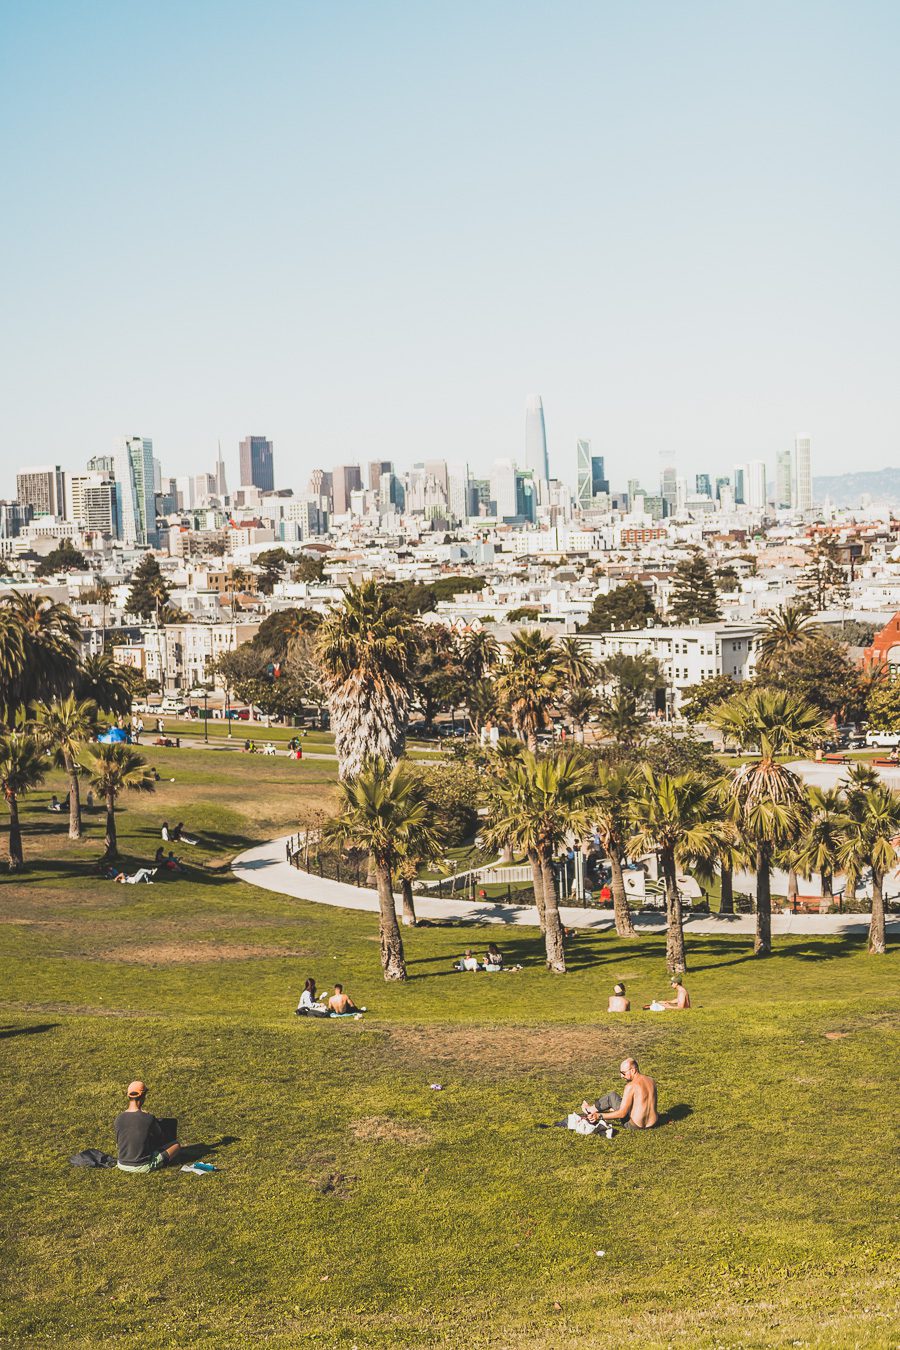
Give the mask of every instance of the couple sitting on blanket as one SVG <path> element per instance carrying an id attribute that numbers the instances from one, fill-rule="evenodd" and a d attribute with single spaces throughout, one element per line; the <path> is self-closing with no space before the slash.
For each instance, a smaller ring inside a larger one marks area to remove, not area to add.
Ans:
<path id="1" fill-rule="evenodd" d="M 327 1004 L 321 1001 L 326 996 L 327 991 L 322 992 L 321 998 L 317 996 L 315 979 L 308 977 L 296 1011 L 297 1016 L 323 1017 L 330 1018 L 352 1016 L 358 1018 L 366 1011 L 365 1007 L 357 1007 L 349 996 L 344 993 L 342 984 L 335 984 L 334 994 L 328 999 Z"/>
<path id="2" fill-rule="evenodd" d="M 493 941 L 488 947 L 482 964 L 470 949 L 466 949 L 464 955 L 452 968 L 456 971 L 475 971 L 482 970 L 490 972 L 497 972 L 503 970 L 503 955 Z"/>

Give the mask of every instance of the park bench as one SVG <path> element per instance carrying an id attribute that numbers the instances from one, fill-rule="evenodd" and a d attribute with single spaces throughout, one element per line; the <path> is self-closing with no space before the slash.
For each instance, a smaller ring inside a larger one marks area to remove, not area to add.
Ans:
<path id="1" fill-rule="evenodd" d="M 848 755 L 840 753 L 830 753 L 823 756 L 823 762 L 833 764 L 849 764 L 851 761 Z"/>
<path id="2" fill-rule="evenodd" d="M 822 897 L 814 896 L 796 896 L 792 903 L 792 912 L 797 913 L 821 913 Z"/>

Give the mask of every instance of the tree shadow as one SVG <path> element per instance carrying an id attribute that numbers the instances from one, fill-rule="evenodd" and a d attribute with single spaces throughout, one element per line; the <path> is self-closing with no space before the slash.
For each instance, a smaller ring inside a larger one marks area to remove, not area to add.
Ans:
<path id="1" fill-rule="evenodd" d="M 179 1153 L 176 1161 L 187 1163 L 199 1161 L 211 1154 L 216 1154 L 219 1150 L 240 1142 L 240 1136 L 223 1135 L 219 1140 L 207 1143 L 199 1142 L 184 1146 Z"/>
<path id="2" fill-rule="evenodd" d="M 4 1039 L 19 1035 L 25 1035 L 42 1033 L 59 1027 L 62 1024 L 54 1023 L 45 1023 L 19 1027 L 13 1026 L 6 1026 L 0 1027 L 0 1039 Z"/>

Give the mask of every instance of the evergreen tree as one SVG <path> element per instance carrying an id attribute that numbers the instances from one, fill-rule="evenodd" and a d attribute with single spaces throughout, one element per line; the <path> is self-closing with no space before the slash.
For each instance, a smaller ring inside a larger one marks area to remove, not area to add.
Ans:
<path id="1" fill-rule="evenodd" d="M 658 616 L 651 595 L 640 581 L 628 581 L 606 594 L 598 594 L 594 599 L 591 611 L 582 632 L 602 632 L 640 629 L 657 620 Z"/>
<path id="2" fill-rule="evenodd" d="M 808 598 L 810 605 L 818 612 L 834 602 L 846 597 L 848 593 L 845 570 L 839 561 L 838 543 L 832 535 L 825 535 L 816 542 L 807 564 L 800 576 L 798 587 Z"/>
<path id="3" fill-rule="evenodd" d="M 83 554 L 73 546 L 70 540 L 62 539 L 57 546 L 41 560 L 36 569 L 36 575 L 40 577 L 51 576 L 62 571 L 88 571 L 88 564 Z"/>
<path id="4" fill-rule="evenodd" d="M 127 611 L 145 618 L 159 614 L 168 602 L 169 590 L 156 558 L 148 552 L 144 557 L 132 576 L 132 585 L 126 604 Z"/>
<path id="5" fill-rule="evenodd" d="M 672 623 L 685 623 L 695 620 L 705 623 L 717 620 L 720 615 L 715 583 L 706 558 L 700 549 L 694 548 L 688 557 L 679 562 L 675 568 L 670 595 L 669 614 Z"/>

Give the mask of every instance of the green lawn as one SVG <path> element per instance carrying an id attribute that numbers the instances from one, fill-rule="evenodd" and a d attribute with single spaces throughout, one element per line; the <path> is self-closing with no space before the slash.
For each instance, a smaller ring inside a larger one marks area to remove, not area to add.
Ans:
<path id="1" fill-rule="evenodd" d="M 235 881 L 220 866 L 246 843 L 292 828 L 302 813 L 326 805 L 334 765 L 181 751 L 151 751 L 163 779 L 154 797 L 126 797 L 118 822 L 129 861 L 152 857 L 163 817 L 203 833 L 204 846 L 184 851 L 191 874 L 153 887 L 123 887 L 91 876 L 103 815 L 90 816 L 90 837 L 78 846 L 65 840 L 65 820 L 44 810 L 56 777 L 25 807 L 27 873 L 0 879 L 4 943 L 0 1005 L 5 1263 L 0 1344 L 15 1346 L 400 1347 L 493 1346 L 532 1350 L 629 1346 L 892 1346 L 900 1339 L 896 1275 L 897 954 L 867 959 L 861 940 L 781 940 L 771 961 L 753 961 L 746 938 L 689 938 L 691 1013 L 613 1017 L 603 1011 L 611 983 L 624 978 L 635 1007 L 664 989 L 663 940 L 583 936 L 571 942 L 569 976 L 546 975 L 535 931 L 490 932 L 524 971 L 496 976 L 450 974 L 449 964 L 467 942 L 482 948 L 489 932 L 427 926 L 405 934 L 411 978 L 403 988 L 381 982 L 374 918 L 291 901 Z M 171 1170 L 147 1177 L 70 1169 L 65 1160 L 80 1147 L 112 1148 L 110 1126 L 129 1078 L 148 1080 L 150 1109 L 179 1116 L 181 1133 L 224 1170 L 204 1179 Z M 616 1082 L 616 1064 L 630 1052 L 658 1079 L 665 1124 L 656 1132 L 600 1141 L 536 1127 Z M 337 978 L 372 1011 L 363 1022 L 299 1022 L 291 1013 L 308 973 L 329 989 Z"/>

